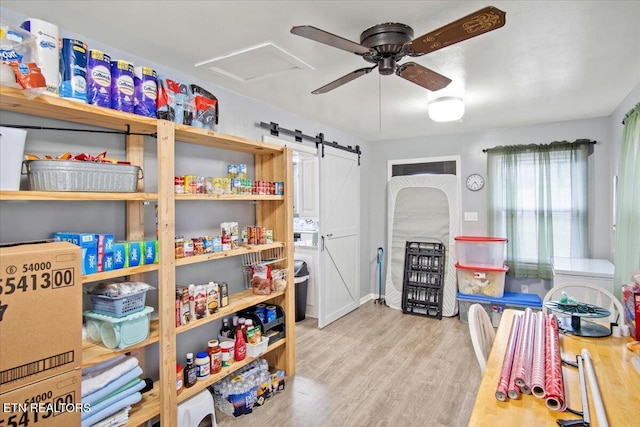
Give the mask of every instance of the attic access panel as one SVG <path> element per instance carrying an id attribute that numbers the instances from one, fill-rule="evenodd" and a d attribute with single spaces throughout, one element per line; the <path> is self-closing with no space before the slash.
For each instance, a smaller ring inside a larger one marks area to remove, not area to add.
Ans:
<path id="1" fill-rule="evenodd" d="M 312 70 L 313 68 L 305 62 L 272 43 L 264 43 L 258 45 L 217 57 L 196 63 L 194 67 L 205 67 L 212 71 L 242 82 L 246 82 L 258 80 L 291 71 L 298 70 Z"/>

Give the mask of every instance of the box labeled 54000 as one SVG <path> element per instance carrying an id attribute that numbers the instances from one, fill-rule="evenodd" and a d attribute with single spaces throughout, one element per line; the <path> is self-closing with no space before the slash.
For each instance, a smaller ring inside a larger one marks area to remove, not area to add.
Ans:
<path id="1" fill-rule="evenodd" d="M 0 394 L 76 368 L 81 366 L 82 293 L 81 248 L 67 241 L 0 247 Z"/>

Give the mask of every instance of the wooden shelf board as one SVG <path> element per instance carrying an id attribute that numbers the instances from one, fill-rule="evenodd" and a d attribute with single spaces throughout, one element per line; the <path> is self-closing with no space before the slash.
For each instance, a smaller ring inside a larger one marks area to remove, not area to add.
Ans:
<path id="1" fill-rule="evenodd" d="M 176 333 L 182 333 L 186 331 L 227 316 L 252 306 L 278 297 L 284 295 L 284 291 L 279 292 L 275 292 L 269 295 L 255 295 L 251 289 L 235 293 L 229 296 L 229 304 L 226 306 L 219 309 L 216 313 L 208 315 L 207 317 L 189 322 L 187 325 L 181 326 L 176 329 Z"/>
<path id="2" fill-rule="evenodd" d="M 82 278 L 83 283 L 87 283 L 105 280 L 115 278 L 132 275 L 155 271 L 159 270 L 158 264 L 151 264 L 149 265 L 143 265 L 135 267 L 113 270 L 105 272 L 95 273 L 87 275 L 83 275 Z"/>
<path id="3" fill-rule="evenodd" d="M 82 367 L 85 368 L 112 358 L 118 355 L 128 353 L 151 344 L 159 341 L 159 324 L 158 319 L 151 319 L 149 337 L 145 340 L 139 343 L 124 349 L 110 349 L 100 344 L 87 341 L 83 341 L 82 356 Z"/>
<path id="4" fill-rule="evenodd" d="M 181 402 L 197 394 L 201 391 L 230 374 L 247 365 L 258 358 L 252 358 L 247 356 L 245 359 L 239 362 L 234 362 L 231 366 L 222 368 L 222 371 L 216 374 L 210 376 L 206 379 L 197 381 L 195 385 L 190 388 L 184 388 L 181 393 L 177 397 L 177 401 Z M 282 338 L 273 344 L 268 346 L 266 354 L 279 347 L 284 345 L 286 342 L 286 338 Z"/>
<path id="5" fill-rule="evenodd" d="M 236 136 L 219 133 L 214 131 L 196 128 L 186 125 L 176 124 L 175 129 L 175 140 L 179 141 L 217 148 L 256 154 L 274 154 L 283 152 L 283 148 L 276 145 L 260 142 Z"/>
<path id="6" fill-rule="evenodd" d="M 183 258 L 179 258 L 175 260 L 175 265 L 180 266 L 203 262 L 204 262 L 216 259 L 221 259 L 227 257 L 240 256 L 240 255 L 258 252 L 269 249 L 284 247 L 285 246 L 284 242 L 274 242 L 273 244 L 269 244 L 248 246 L 242 246 L 237 249 L 214 253 Z"/>
<path id="7" fill-rule="evenodd" d="M 129 415 L 129 419 L 126 426 L 136 427 L 150 420 L 160 414 L 160 385 L 158 381 L 154 381 L 153 390 L 146 393 L 142 394 L 142 400 L 138 403 L 132 406 Z"/>
<path id="8" fill-rule="evenodd" d="M 157 193 L 140 193 L 136 192 L 128 193 L 96 192 L 71 192 L 37 191 L 0 191 L 0 200 L 21 200 L 36 201 L 40 200 L 45 201 L 59 200 L 62 201 L 72 201 L 76 200 L 81 201 L 152 201 L 157 200 Z"/>
<path id="9" fill-rule="evenodd" d="M 130 132 L 136 133 L 153 134 L 157 133 L 157 120 L 141 116 L 100 107 L 53 96 L 39 96 L 31 100 L 27 99 L 19 89 L 0 86 L 0 109 L 29 115 L 55 119 L 87 125 L 93 127 L 100 127 L 122 131 L 126 131 L 128 125 Z"/>
<path id="10" fill-rule="evenodd" d="M 253 201 L 264 200 L 284 200 L 284 195 L 239 195 L 217 194 L 175 194 L 175 200 L 196 200 L 200 201 L 215 200 Z"/>

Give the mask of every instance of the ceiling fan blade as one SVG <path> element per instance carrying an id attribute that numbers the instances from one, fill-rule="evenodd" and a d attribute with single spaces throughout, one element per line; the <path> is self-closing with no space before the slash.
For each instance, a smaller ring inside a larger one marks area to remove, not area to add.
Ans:
<path id="1" fill-rule="evenodd" d="M 317 89 L 311 92 L 313 94 L 322 94 L 328 92 L 353 80 L 364 75 L 369 73 L 378 66 L 377 65 L 369 68 L 363 68 L 356 70 L 337 79 L 328 84 Z"/>
<path id="2" fill-rule="evenodd" d="M 303 37 L 356 54 L 362 55 L 368 53 L 370 49 L 357 43 L 330 33 L 312 26 L 295 26 L 291 29 L 291 33 Z"/>
<path id="3" fill-rule="evenodd" d="M 413 62 L 407 62 L 397 67 L 396 74 L 405 79 L 411 82 L 421 86 L 431 91 L 437 91 L 447 86 L 452 80 L 434 71 Z"/>
<path id="4" fill-rule="evenodd" d="M 492 6 L 489 6 L 464 17 L 415 39 L 409 43 L 409 56 L 420 56 L 488 32 L 500 28 L 505 25 L 505 19 L 506 13 Z"/>

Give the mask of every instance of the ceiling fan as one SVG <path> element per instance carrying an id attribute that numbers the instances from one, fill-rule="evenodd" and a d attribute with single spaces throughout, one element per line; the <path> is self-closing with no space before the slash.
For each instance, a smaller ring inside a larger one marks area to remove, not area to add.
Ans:
<path id="1" fill-rule="evenodd" d="M 407 80 L 432 91 L 440 90 L 450 84 L 452 80 L 415 62 L 396 63 L 406 56 L 418 57 L 504 26 L 506 13 L 492 6 L 488 6 L 420 37 L 413 39 L 413 29 L 407 25 L 399 23 L 385 23 L 376 25 L 365 30 L 360 37 L 360 44 L 338 36 L 312 26 L 296 26 L 291 29 L 291 33 L 362 56 L 365 61 L 375 64 L 371 67 L 361 68 L 345 75 L 330 83 L 312 91 L 313 95 L 325 93 L 366 74 L 377 68 L 381 75 L 389 75 L 394 73 Z"/>

